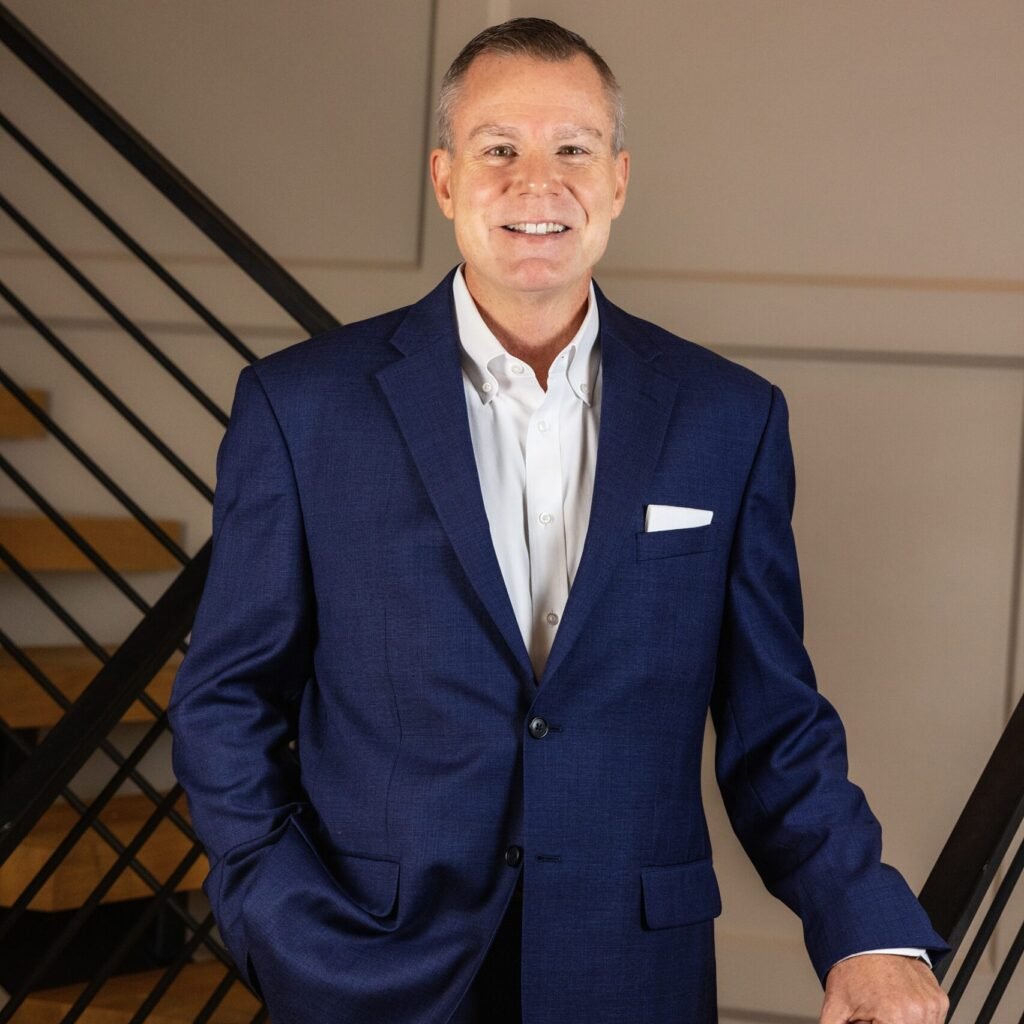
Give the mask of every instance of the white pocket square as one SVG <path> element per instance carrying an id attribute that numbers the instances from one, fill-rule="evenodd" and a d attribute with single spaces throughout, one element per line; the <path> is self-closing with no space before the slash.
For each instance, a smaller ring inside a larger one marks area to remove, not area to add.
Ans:
<path id="1" fill-rule="evenodd" d="M 645 512 L 645 531 L 650 532 L 684 528 L 692 528 L 711 524 L 714 511 L 681 506 L 660 505 L 647 505 Z"/>

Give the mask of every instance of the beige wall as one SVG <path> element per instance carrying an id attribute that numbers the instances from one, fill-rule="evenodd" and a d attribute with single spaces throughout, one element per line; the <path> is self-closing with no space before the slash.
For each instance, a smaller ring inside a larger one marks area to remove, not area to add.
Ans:
<path id="1" fill-rule="evenodd" d="M 417 299 L 457 260 L 448 225 L 432 205 L 423 173 L 432 85 L 463 41 L 487 23 L 520 13 L 552 16 L 584 32 L 615 68 L 626 90 L 633 177 L 630 199 L 598 277 L 613 301 L 750 366 L 782 386 L 789 399 L 798 472 L 796 527 L 804 576 L 808 643 L 824 690 L 847 722 L 852 773 L 885 826 L 885 856 L 919 888 L 1024 683 L 1021 589 L 1022 425 L 1024 421 L 1024 62 L 1024 7 L 1016 0 L 664 0 L 644 3 L 391 0 L 372 5 L 264 0 L 132 4 L 113 0 L 12 0 L 16 12 L 344 321 Z M 0 61 L 6 110 L 120 215 L 260 351 L 301 336 L 176 215 L 166 211 L 3 52 Z M 728 829 L 710 773 L 707 790 L 726 911 L 719 924 L 721 998 L 730 1019 L 760 1020 L 762 1011 L 816 1019 L 819 996 L 793 916 L 767 896 Z M 77 347 L 103 368 L 211 481 L 218 428 L 169 397 L 163 382 L 7 221 L 0 221 L 0 272 Z M 37 182 L 6 140 L 0 144 L 6 189 L 228 406 L 238 365 L 55 190 Z M 54 382 L 55 409 L 101 450 L 121 429 L 2 308 L 5 363 L 25 385 Z M 208 510 L 167 472 L 155 468 L 135 487 L 154 511 L 188 519 L 190 551 L 209 536 Z M 51 442 L 37 442 L 32 469 L 66 509 L 113 511 L 98 490 L 49 460 Z M 134 619 L 126 609 L 89 606 L 96 630 L 114 636 Z M 143 458 L 139 444 L 121 440 L 105 459 L 128 479 Z M 13 612 L 21 637 L 60 638 L 22 602 Z M 67 599 L 89 604 L 87 586 L 58 580 Z"/>

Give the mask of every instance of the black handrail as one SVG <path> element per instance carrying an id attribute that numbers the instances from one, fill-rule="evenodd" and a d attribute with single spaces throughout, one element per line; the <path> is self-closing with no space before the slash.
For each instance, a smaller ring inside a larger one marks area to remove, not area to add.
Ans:
<path id="1" fill-rule="evenodd" d="M 126 778 L 137 782 L 142 778 L 135 767 L 163 734 L 162 729 L 153 727 L 127 758 L 119 757 L 120 770 L 89 806 L 68 788 L 61 793 L 82 817 L 59 846 L 66 851 L 86 829 L 93 829 L 120 858 L 128 847 L 98 817 L 103 807 L 109 804 Z M 0 942 L 8 935 L 52 873 L 51 862 L 60 860 L 59 849 L 55 851 L 11 906 L 0 924 Z M 127 865 L 153 893 L 159 892 L 163 882 L 135 858 L 128 860 Z M 170 901 L 167 906 L 187 927 L 195 931 L 202 926 L 180 902 Z M 0 719 L 0 732 L 27 756 L 32 748 Z M 167 819 L 175 823 L 194 844 L 197 840 L 188 823 L 172 808 L 167 814 Z M 231 961 L 227 953 L 212 943 L 205 943 L 222 963 L 230 967 Z M 164 797 L 143 780 L 143 787 L 155 807 L 159 805 Z"/>
<path id="2" fill-rule="evenodd" d="M 110 655 L 103 647 L 67 608 L 63 606 L 48 588 L 4 545 L 0 542 L 0 559 L 12 575 L 20 580 L 32 593 L 94 656 L 102 662 L 106 662 Z"/>
<path id="3" fill-rule="evenodd" d="M 96 202 L 89 196 L 52 160 L 7 118 L 0 111 L 0 127 L 128 250 L 205 323 L 249 363 L 258 358 L 224 323 L 193 295 L 128 232 Z"/>
<path id="4" fill-rule="evenodd" d="M 190 631 L 209 567 L 212 544 L 208 541 L 110 658 L 92 682 L 37 747 L 32 757 L 23 763 L 0 792 L 0 862 L 1 866 L 61 791 L 140 694 Z"/>
<path id="5" fill-rule="evenodd" d="M 950 1016 L 955 1011 L 968 986 L 1007 905 L 1014 889 L 1024 870 L 1024 841 L 1022 841 L 1005 874 L 990 905 L 952 982 L 948 989 Z"/>
<path id="6" fill-rule="evenodd" d="M 66 711 L 73 703 L 0 628 L 0 643 L 25 672 L 30 675 L 62 710 Z M 142 774 L 135 770 L 129 770 L 127 776 L 153 803 L 158 803 L 162 795 Z M 103 740 L 98 747 L 116 767 L 123 768 L 129 760 L 107 740 Z M 188 838 L 194 841 L 196 837 L 189 822 L 175 811 L 168 816 Z M 140 702 L 158 719 L 163 710 L 143 692 L 140 696 Z M 68 802 L 84 815 L 88 809 L 84 802 L 80 802 L 69 790 L 63 790 L 62 794 Z M 16 744 L 27 755 L 32 751 L 30 746 L 21 741 Z M 120 841 L 111 833 L 103 835 L 110 845 Z M 0 728 L 8 729 L 1 717 Z"/>
<path id="7" fill-rule="evenodd" d="M 167 372 L 214 418 L 225 428 L 229 418 L 204 391 L 193 381 L 78 267 L 0 191 L 0 209 L 58 266 L 127 334 L 141 347 Z M 83 373 L 81 360 L 70 360 Z M 115 400 L 105 394 L 110 403 L 115 405 Z M 69 358 L 65 348 L 65 358 Z"/>
<path id="8" fill-rule="evenodd" d="M 0 454 L 0 469 L 68 539 L 138 610 L 145 614 L 150 610 L 151 606 L 108 561 L 13 465 L 6 457 Z"/>
<path id="9" fill-rule="evenodd" d="M 0 382 L 185 568 L 151 609 L 53 506 L 8 464 L 2 467 L 34 502 L 146 616 L 111 656 L 10 552 L 0 551 L 11 569 L 103 664 L 80 697 L 71 704 L 12 640 L 3 636 L 4 645 L 64 711 L 63 717 L 22 762 L 0 791 L 0 862 L 1 866 L 59 796 L 65 795 L 81 816 L 5 917 L 2 932 L 10 932 L 42 884 L 84 832 L 91 827 L 115 850 L 117 861 L 26 976 L 19 979 L 9 1004 L 0 1011 L 0 1021 L 8 1020 L 97 907 L 115 879 L 126 867 L 135 871 L 155 894 L 81 993 L 65 1019 L 76 1020 L 155 915 L 169 908 L 192 934 L 170 968 L 132 1017 L 143 1020 L 199 945 L 207 946 L 222 963 L 231 963 L 226 950 L 211 937 L 212 918 L 199 922 L 171 895 L 200 850 L 195 844 L 173 873 L 161 883 L 134 855 L 160 821 L 170 820 L 191 839 L 196 838 L 188 822 L 174 808 L 175 789 L 164 798 L 138 771 L 138 760 L 167 729 L 166 714 L 144 691 L 176 647 L 184 649 L 205 582 L 212 550 L 209 541 L 192 560 L 9 376 L 0 371 Z M 339 322 L 258 245 L 146 141 L 0 3 L 0 40 L 89 124 L 311 336 L 332 328 Z M 252 351 L 11 122 L 0 114 L 0 127 L 198 316 L 249 363 L 256 358 Z M 1 208 L 119 325 L 223 425 L 227 415 L 10 202 L 0 200 Z M 0 282 L 0 295 L 207 499 L 213 493 L 23 302 Z M 97 817 L 128 777 L 136 781 L 155 806 L 148 822 L 130 842 L 122 842 Z M 96 749 L 105 751 L 119 766 L 102 793 L 86 805 L 67 785 Z M 129 755 L 121 756 L 106 737 L 134 701 L 142 699 L 155 717 L 144 738 Z M 206 1000 L 196 1020 L 210 1019 L 239 975 L 232 969 Z M 22 740 L 0 721 L 0 730 L 24 753 Z M 253 1024 L 267 1019 L 265 1006 L 253 1016 Z"/>
<path id="10" fill-rule="evenodd" d="M 1021 698 L 919 895 L 920 900 L 936 929 L 955 951 L 963 940 L 1024 816 L 1024 702 Z M 948 956 L 936 968 L 937 975 L 942 979 L 953 958 Z"/>
<path id="11" fill-rule="evenodd" d="M 207 913 L 167 967 L 127 1024 L 141 1024 L 168 991 L 183 969 L 213 930 L 215 923 L 211 913 Z"/>
<path id="12" fill-rule="evenodd" d="M 107 141 L 266 293 L 311 335 L 338 326 L 338 320 L 314 299 L 292 276 L 128 123 L 4 6 L 0 3 L 0 40 Z"/>
<path id="13" fill-rule="evenodd" d="M 999 969 L 995 980 L 988 994 L 976 1019 L 975 1024 L 990 1024 L 1000 1002 L 1018 965 L 1024 956 L 1024 923 L 1022 923 Z"/>
<path id="14" fill-rule="evenodd" d="M 60 443 L 115 500 L 132 515 L 134 519 L 183 565 L 190 561 L 187 553 L 72 439 L 26 391 L 19 386 L 0 367 L 0 384 L 46 429 L 47 433 Z M 38 330 L 40 326 L 46 328 L 0 280 L 0 297 L 7 301 Z"/>
<path id="15" fill-rule="evenodd" d="M 4 286 L 3 295 L 21 316 L 98 394 L 156 451 L 207 500 L 212 502 L 213 491 L 144 421 L 80 358 L 37 316 Z M 207 399 L 202 404 L 226 427 L 228 417 Z M 23 226 L 15 211 L 0 193 L 0 209 Z M 123 327 L 126 323 L 113 306 L 103 302 L 104 307 Z M 138 332 L 132 335 L 138 340 L 146 336 Z M 133 324 L 126 327 L 132 334 Z M 50 251 L 51 258 L 58 258 Z"/>
<path id="16" fill-rule="evenodd" d="M 25 998 L 45 975 L 47 969 L 81 929 L 104 896 L 116 882 L 130 860 L 134 859 L 165 817 L 167 812 L 183 793 L 180 784 L 176 784 L 153 811 L 111 867 L 105 872 L 84 903 L 75 911 L 58 938 L 33 965 L 12 993 L 10 1002 L 0 1010 L 0 1024 L 10 1020 Z M 194 844 L 163 884 L 153 900 L 148 902 L 141 916 L 142 920 L 150 918 L 175 890 L 191 866 L 201 855 L 201 848 Z"/>

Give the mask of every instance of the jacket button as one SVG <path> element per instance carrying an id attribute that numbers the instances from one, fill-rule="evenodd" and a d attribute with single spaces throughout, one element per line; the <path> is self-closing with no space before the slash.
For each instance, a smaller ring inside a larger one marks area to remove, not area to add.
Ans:
<path id="1" fill-rule="evenodd" d="M 542 717 L 535 717 L 529 722 L 528 729 L 531 736 L 535 738 L 542 738 L 548 734 L 549 730 L 549 725 Z"/>
<path id="2" fill-rule="evenodd" d="M 518 866 L 521 861 L 523 852 L 521 847 L 517 845 L 510 845 L 505 852 L 505 861 L 508 866 L 513 867 Z"/>

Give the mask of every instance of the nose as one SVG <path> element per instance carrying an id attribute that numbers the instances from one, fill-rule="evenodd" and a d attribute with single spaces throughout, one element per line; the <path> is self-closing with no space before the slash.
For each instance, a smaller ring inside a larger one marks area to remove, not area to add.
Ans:
<path id="1" fill-rule="evenodd" d="M 517 166 L 518 175 L 517 184 L 520 195 L 546 196 L 556 194 L 560 191 L 561 185 L 559 169 L 554 161 L 544 156 L 534 155 L 535 156 L 521 158 Z"/>

